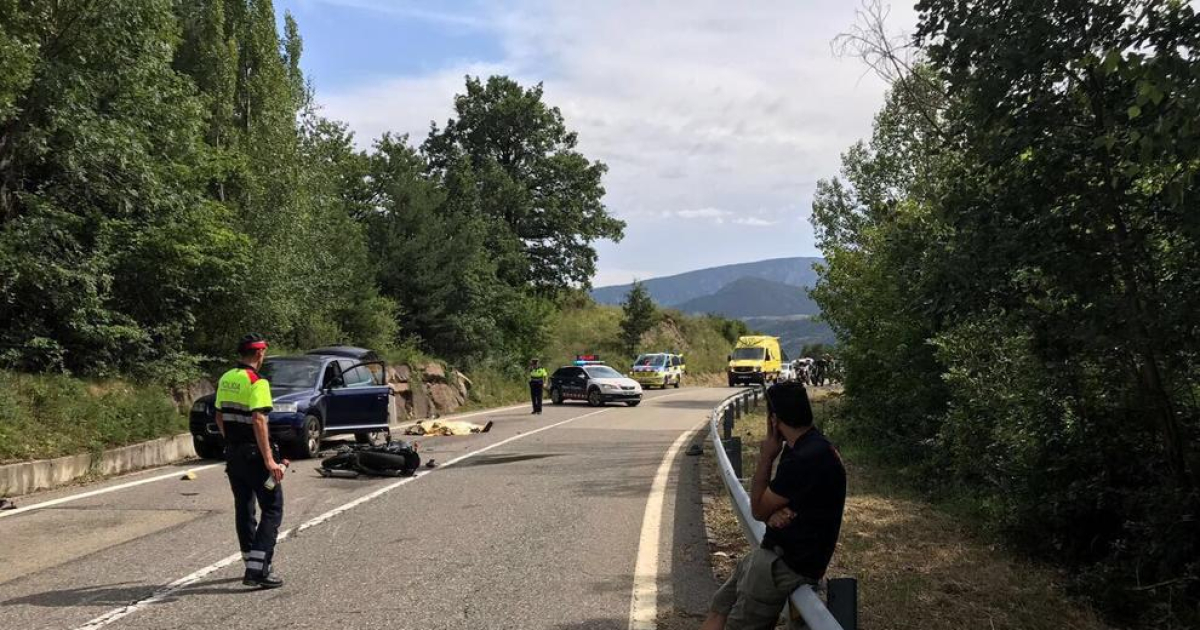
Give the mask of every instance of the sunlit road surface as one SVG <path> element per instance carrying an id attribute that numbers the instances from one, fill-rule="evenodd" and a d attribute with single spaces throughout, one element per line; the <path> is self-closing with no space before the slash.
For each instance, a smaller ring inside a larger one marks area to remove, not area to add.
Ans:
<path id="1" fill-rule="evenodd" d="M 634 575 L 639 553 L 658 553 L 655 606 L 701 612 L 711 587 L 697 483 L 697 458 L 683 455 L 712 407 L 732 390 L 688 388 L 649 393 L 640 407 L 548 404 L 540 417 L 512 409 L 474 418 L 496 422 L 490 434 L 419 439 L 422 455 L 441 464 L 413 478 L 326 479 L 315 473 L 316 460 L 297 462 L 285 481 L 285 529 L 292 530 L 276 551 L 276 570 L 287 582 L 283 589 L 259 592 L 242 586 L 232 516 L 232 503 L 222 465 L 202 470 L 192 482 L 179 479 L 187 469 L 209 462 L 178 466 L 170 478 L 51 505 L 0 519 L 0 617 L 5 628 L 409 628 L 629 629 Z M 69 497 L 172 472 L 170 467 L 90 485 L 20 498 L 21 507 Z M 649 505 L 662 504 L 661 516 L 648 538 L 642 527 L 654 478 L 664 472 L 664 492 Z M 673 444 L 678 450 L 663 464 Z"/>

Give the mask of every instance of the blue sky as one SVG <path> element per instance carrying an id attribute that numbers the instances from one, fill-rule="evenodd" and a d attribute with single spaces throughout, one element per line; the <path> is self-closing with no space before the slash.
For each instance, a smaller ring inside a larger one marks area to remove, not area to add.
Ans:
<path id="1" fill-rule="evenodd" d="M 755 2 L 622 0 L 582 2 L 539 0 L 420 2 L 401 0 L 276 0 L 278 11 L 291 10 L 306 42 L 302 62 L 327 116 L 348 122 L 364 147 L 384 131 L 407 133 L 419 143 L 432 121 L 444 122 L 465 75 L 506 74 L 526 84 L 544 82 L 548 102 L 561 108 L 569 126 L 579 132 L 582 152 L 609 165 L 606 204 L 629 225 L 622 243 L 599 243 L 598 286 L 724 264 L 778 257 L 817 254 L 808 218 L 816 180 L 837 174 L 840 152 L 869 133 L 872 116 L 882 103 L 884 85 L 858 60 L 835 57 L 829 42 L 852 26 L 858 6 L 853 0 L 759 0 Z M 893 7 L 889 22 L 894 32 L 910 31 L 914 20 L 911 8 Z"/>

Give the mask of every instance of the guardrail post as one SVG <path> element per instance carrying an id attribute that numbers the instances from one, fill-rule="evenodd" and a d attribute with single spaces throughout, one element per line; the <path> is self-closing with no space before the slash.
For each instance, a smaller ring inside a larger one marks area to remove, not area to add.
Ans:
<path id="1" fill-rule="evenodd" d="M 829 579 L 827 586 L 827 606 L 830 612 L 844 630 L 857 630 L 857 582 L 855 578 L 846 577 L 842 578 Z"/>
<path id="2" fill-rule="evenodd" d="M 744 408 L 743 402 L 741 398 L 736 398 L 733 405 L 735 414 L 735 419 L 740 419 L 744 412 Z"/>
<path id="3" fill-rule="evenodd" d="M 743 474 L 742 457 L 742 442 L 740 437 L 727 437 L 722 442 L 731 466 L 735 475 L 739 480 L 744 478 Z"/>
<path id="4" fill-rule="evenodd" d="M 755 386 L 751 394 L 752 404 L 754 409 L 758 409 L 759 399 L 759 388 Z"/>
<path id="5" fill-rule="evenodd" d="M 724 411 L 723 427 L 724 435 L 723 439 L 728 440 L 732 437 L 732 433 L 734 425 L 735 419 L 732 407 L 726 407 Z"/>

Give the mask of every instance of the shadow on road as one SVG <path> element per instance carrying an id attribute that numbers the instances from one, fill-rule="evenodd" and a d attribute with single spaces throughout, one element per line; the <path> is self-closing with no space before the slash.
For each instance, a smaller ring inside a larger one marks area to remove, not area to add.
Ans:
<path id="1" fill-rule="evenodd" d="M 544 454 L 525 454 L 482 456 L 476 457 L 457 466 L 464 467 L 483 466 L 512 463 L 556 457 L 562 456 L 561 454 L 549 453 Z"/>
<path id="2" fill-rule="evenodd" d="M 11 606 L 24 605 L 45 607 L 106 606 L 123 606 L 146 598 L 152 595 L 156 589 L 142 585 L 133 586 L 128 581 L 109 585 L 48 591 L 10 599 L 0 603 L 0 606 Z M 233 592 L 255 592 L 255 590 L 242 586 L 240 577 L 217 579 L 198 583 L 161 600 L 166 603 L 176 600 L 175 595 L 182 593 L 189 595 L 226 594 Z"/>

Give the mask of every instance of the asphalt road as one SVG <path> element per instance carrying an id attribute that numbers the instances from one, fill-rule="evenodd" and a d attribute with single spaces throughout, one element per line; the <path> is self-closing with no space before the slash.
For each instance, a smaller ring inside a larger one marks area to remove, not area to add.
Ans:
<path id="1" fill-rule="evenodd" d="M 22 507 L 172 473 L 170 478 L 14 514 L 0 513 L 0 623 L 4 628 L 390 628 L 629 629 L 635 566 L 639 553 L 658 552 L 657 609 L 701 612 L 712 589 L 698 489 L 697 459 L 684 456 L 682 449 L 664 466 L 669 448 L 701 440 L 698 432 L 682 443 L 680 437 L 701 427 L 707 413 L 730 389 L 684 389 L 650 393 L 640 407 L 549 406 L 541 417 L 513 409 L 470 419 L 496 422 L 490 434 L 418 438 L 423 456 L 444 465 L 409 479 L 325 479 L 314 473 L 315 461 L 298 462 L 285 480 L 285 528 L 293 530 L 277 549 L 275 569 L 288 581 L 282 590 L 256 591 L 242 587 L 228 486 L 221 465 L 201 470 L 192 482 L 177 478 L 195 463 L 22 498 Z M 643 521 L 648 505 L 661 504 L 661 527 L 644 542 Z M 669 472 L 661 499 L 649 492 L 659 469 Z"/>

